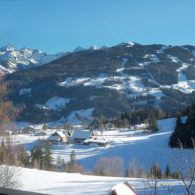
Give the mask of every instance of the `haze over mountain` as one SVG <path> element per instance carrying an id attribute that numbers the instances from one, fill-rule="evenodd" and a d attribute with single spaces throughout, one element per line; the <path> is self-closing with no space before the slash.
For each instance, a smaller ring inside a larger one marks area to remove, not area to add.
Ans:
<path id="1" fill-rule="evenodd" d="M 18 120 L 23 120 L 33 122 L 46 122 L 54 120 L 71 121 L 77 118 L 88 119 L 99 116 L 102 114 L 108 117 L 114 117 L 119 116 L 121 112 L 130 109 L 159 108 L 171 112 L 179 110 L 194 101 L 195 93 L 195 47 L 190 45 L 182 46 L 167 46 L 158 44 L 150 45 L 141 45 L 136 43 L 128 42 L 111 47 L 105 47 L 98 49 L 94 46 L 88 49 L 78 48 L 73 53 L 60 54 L 52 56 L 36 51 L 25 49 L 19 51 L 12 48 L 4 49 L 4 56 L 6 52 L 10 54 L 14 52 L 14 56 L 18 56 L 8 59 L 16 59 L 17 63 L 6 61 L 4 67 L 9 66 L 13 72 L 28 65 L 33 68 L 18 71 L 5 77 L 10 83 L 9 92 L 8 96 L 21 111 Z M 2 57 L 0 57 L 0 62 L 3 62 Z M 38 66 L 44 63 L 48 64 Z"/>

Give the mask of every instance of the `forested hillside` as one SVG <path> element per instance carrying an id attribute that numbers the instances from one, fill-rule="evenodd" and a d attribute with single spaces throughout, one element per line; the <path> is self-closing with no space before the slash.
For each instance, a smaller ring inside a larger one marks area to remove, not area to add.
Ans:
<path id="1" fill-rule="evenodd" d="M 121 112 L 128 110 L 133 110 L 148 109 L 152 108 L 161 109 L 169 113 L 172 113 L 184 108 L 194 101 L 195 91 L 195 82 L 194 73 L 195 65 L 194 46 L 176 46 L 154 45 L 142 45 L 135 43 L 122 43 L 113 47 L 108 47 L 97 50 L 86 50 L 67 54 L 61 58 L 44 65 L 19 71 L 5 76 L 5 82 L 9 83 L 6 98 L 20 111 L 17 117 L 17 121 L 26 121 L 38 123 L 59 120 L 65 121 L 76 115 L 83 115 L 86 120 L 103 115 L 107 118 L 114 118 L 120 116 Z"/>

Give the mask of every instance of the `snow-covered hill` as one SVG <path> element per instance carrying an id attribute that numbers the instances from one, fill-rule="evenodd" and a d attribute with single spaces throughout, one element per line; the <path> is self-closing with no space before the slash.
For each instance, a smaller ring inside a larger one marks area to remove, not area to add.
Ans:
<path id="1" fill-rule="evenodd" d="M 48 63 L 61 57 L 65 55 L 67 54 L 64 52 L 58 53 L 54 55 L 50 55 L 42 52 L 43 51 L 38 50 L 34 50 L 29 48 L 22 48 L 21 50 L 17 49 L 10 45 L 7 45 L 7 46 L 0 48 L 0 74 L 11 73 L 12 73 L 18 70 L 29 68 L 37 66 Z"/>
<path id="2" fill-rule="evenodd" d="M 44 171 L 33 169 L 20 168 L 19 174 L 19 178 L 20 186 L 18 186 L 18 189 L 28 191 L 48 194 L 57 195 L 88 195 L 96 194 L 97 195 L 107 195 L 116 184 L 127 181 L 136 191 L 140 195 L 149 194 L 153 194 L 154 190 L 151 186 L 155 185 L 150 181 L 150 183 L 143 179 L 134 178 L 114 177 L 105 177 L 95 176 L 83 175 L 76 173 L 64 173 Z M 161 180 L 158 184 L 159 195 L 169 194 L 172 195 L 176 194 L 181 195 L 185 195 L 184 187 L 180 181 L 176 180 Z"/>

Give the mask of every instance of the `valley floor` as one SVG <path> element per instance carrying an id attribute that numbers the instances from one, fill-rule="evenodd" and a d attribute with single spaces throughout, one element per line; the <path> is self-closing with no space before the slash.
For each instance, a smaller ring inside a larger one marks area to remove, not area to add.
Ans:
<path id="1" fill-rule="evenodd" d="M 175 127 L 176 118 L 170 118 L 168 119 L 158 120 L 159 131 L 155 133 L 144 133 L 143 130 L 131 130 L 118 129 L 111 131 L 104 131 L 102 136 L 97 136 L 101 139 L 106 139 L 109 143 L 109 145 L 105 147 L 97 147 L 83 145 L 69 144 L 56 145 L 52 145 L 52 155 L 55 160 L 57 156 L 61 156 L 66 162 L 69 161 L 71 151 L 74 150 L 76 154 L 76 157 L 80 165 L 84 165 L 87 170 L 92 170 L 97 161 L 101 157 L 121 157 L 124 161 L 124 167 L 128 169 L 130 164 L 135 158 L 137 163 L 141 166 L 146 169 L 154 162 L 159 163 L 163 171 L 169 162 L 172 157 L 172 161 L 180 153 L 180 149 L 171 149 L 168 145 L 169 138 Z M 48 136 L 38 136 L 16 135 L 13 141 L 17 144 L 24 144 L 27 150 L 29 152 L 36 143 L 38 139 L 47 139 Z M 186 156 L 190 155 L 191 150 L 184 150 Z"/>
<path id="2" fill-rule="evenodd" d="M 129 169 L 129 165 L 135 157 L 138 165 L 139 163 L 143 168 L 147 168 L 153 163 L 151 162 L 159 163 L 163 171 L 168 162 L 170 164 L 170 158 L 175 159 L 179 153 L 181 153 L 179 149 L 173 149 L 168 146 L 169 137 L 174 129 L 176 120 L 175 118 L 168 118 L 170 119 L 158 120 L 159 131 L 156 133 L 146 133 L 142 130 L 122 129 L 117 129 L 113 131 L 104 131 L 101 137 L 109 141 L 109 145 L 106 147 L 94 147 L 82 145 L 67 144 L 59 145 L 52 145 L 52 154 L 55 159 L 59 155 L 66 160 L 64 161 L 69 161 L 71 151 L 74 150 L 79 164 L 84 166 L 87 171 L 94 169 L 94 166 L 100 157 L 121 157 L 124 161 L 124 167 Z M 42 171 L 34 169 L 21 168 L 19 179 L 21 184 L 18 189 L 29 191 L 51 194 L 82 194 L 93 194 L 100 195 L 107 194 L 112 187 L 118 183 L 128 181 L 131 186 L 140 194 L 152 194 L 151 182 L 149 182 L 144 179 L 117 177 L 106 177 L 82 175 L 77 173 L 68 173 L 56 172 Z M 179 180 L 162 180 L 158 183 L 159 189 L 159 194 L 185 194 L 184 187 Z M 48 136 L 38 136 L 16 135 L 14 138 L 14 144 L 22 144 L 26 146 L 28 152 L 36 144 L 38 139 L 47 139 Z M 184 151 L 187 159 L 188 157 L 192 151 L 190 149 Z"/>

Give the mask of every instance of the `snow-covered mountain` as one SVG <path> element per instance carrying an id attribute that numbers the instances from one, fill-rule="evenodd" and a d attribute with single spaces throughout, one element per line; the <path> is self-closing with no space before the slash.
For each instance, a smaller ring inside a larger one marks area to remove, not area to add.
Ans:
<path id="1" fill-rule="evenodd" d="M 16 71 L 33 67 L 48 63 L 59 58 L 67 54 L 64 52 L 58 53 L 54 55 L 50 55 L 43 52 L 39 50 L 35 50 L 28 48 L 24 48 L 20 49 L 20 50 L 15 48 L 11 45 L 6 45 L 8 46 L 2 47 L 0 49 L 0 74 L 8 73 L 12 73 Z"/>
<path id="2" fill-rule="evenodd" d="M 111 47 L 104 47 L 99 49 L 92 47 L 88 49 L 80 48 L 58 59 L 44 65 L 23 71 L 18 71 L 12 74 L 8 74 L 6 77 L 10 82 L 10 89 L 9 93 L 10 100 L 21 107 L 20 119 L 33 122 L 46 122 L 65 119 L 69 120 L 78 120 L 74 117 L 85 113 L 85 118 L 97 117 L 102 114 L 107 117 L 113 117 L 120 116 L 121 112 L 132 109 L 135 110 L 142 109 L 159 108 L 171 113 L 183 108 L 190 104 L 194 101 L 195 93 L 195 47 L 190 45 L 182 46 L 169 46 L 157 44 L 153 45 L 142 45 L 137 43 L 127 42 Z M 44 59 L 48 59 L 46 54 L 45 58 L 39 58 L 42 63 Z M 14 50 L 13 48 L 7 48 L 8 52 Z"/>
<path id="3" fill-rule="evenodd" d="M 43 65 L 62 57 L 70 53 L 72 53 L 70 52 L 62 52 L 54 54 L 48 54 L 43 52 L 39 50 L 28 48 L 25 47 L 21 49 L 17 49 L 15 48 L 11 45 L 6 45 L 8 46 L 1 47 L 0 50 L 0 75 L 3 74 L 11 73 L 15 72 L 19 70 L 31 68 L 37 66 Z M 72 52 L 79 52 L 81 51 L 88 50 L 96 50 L 98 49 L 96 45 L 93 45 L 87 49 L 82 47 L 78 47 L 73 50 Z"/>

